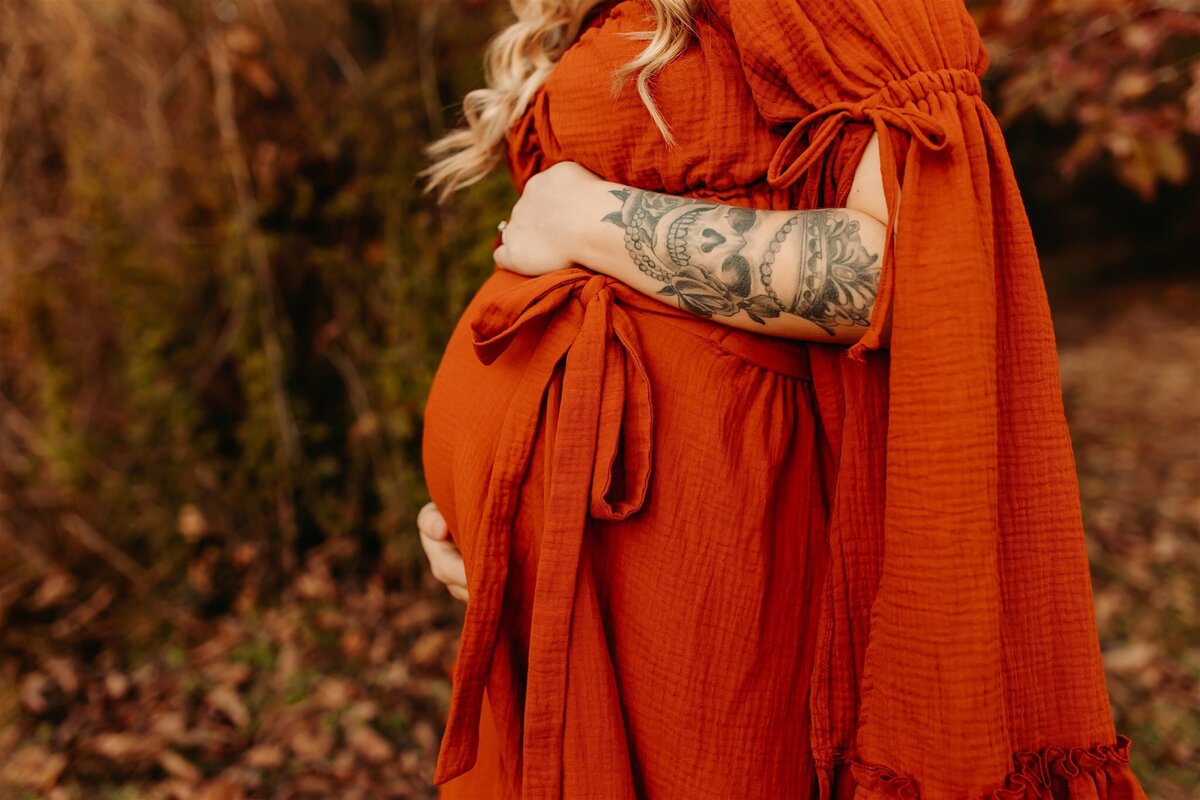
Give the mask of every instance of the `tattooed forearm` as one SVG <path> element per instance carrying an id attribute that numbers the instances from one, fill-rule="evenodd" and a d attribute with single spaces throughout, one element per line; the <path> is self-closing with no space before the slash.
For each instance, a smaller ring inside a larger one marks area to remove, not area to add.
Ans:
<path id="1" fill-rule="evenodd" d="M 788 213 L 761 211 L 622 187 L 609 193 L 620 201 L 620 208 L 602 219 L 623 228 L 627 254 L 640 272 L 663 284 L 658 294 L 677 298 L 682 307 L 701 316 L 734 316 L 742 312 L 759 324 L 786 313 L 808 320 L 832 336 L 838 327 L 868 326 L 879 278 L 880 258 L 860 241 L 859 222 L 842 209 L 823 209 Z"/>

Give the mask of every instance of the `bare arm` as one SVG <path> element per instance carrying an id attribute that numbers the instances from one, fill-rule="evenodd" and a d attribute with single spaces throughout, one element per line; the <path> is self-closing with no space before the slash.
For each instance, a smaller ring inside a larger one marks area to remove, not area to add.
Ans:
<path id="1" fill-rule="evenodd" d="M 693 310 L 726 324 L 790 338 L 853 343 L 861 336 L 873 305 L 887 217 L 877 142 L 873 136 L 857 169 L 845 208 L 810 211 L 758 211 L 637 190 L 601 180 L 577 165 L 564 162 L 531 179 L 510 216 L 505 243 L 494 252 L 499 266 L 526 274 L 540 274 L 578 263 L 616 278 L 665 303 L 684 303 L 687 296 L 663 291 L 681 285 L 678 276 L 685 266 L 702 271 L 701 281 L 721 281 L 720 295 L 740 304 L 753 297 L 767 295 L 760 266 L 751 256 L 772 251 L 772 243 L 787 229 L 771 263 L 771 289 L 784 307 L 752 317 L 746 308 L 696 306 Z M 468 600 L 463 558 L 448 536 L 445 521 L 432 502 L 421 509 L 417 522 L 433 573 L 458 600 Z M 808 283 L 807 276 L 825 274 L 813 284 L 822 288 L 825 304 L 790 304 L 796 288 Z M 647 208 L 644 222 L 640 216 L 629 237 L 653 236 L 640 249 L 627 242 L 626 235 L 640 208 Z M 815 230 L 824 250 L 800 241 L 805 230 Z M 671 242 L 672 224 L 682 235 L 665 251 L 656 245 Z M 887 322 L 881 336 L 887 342 Z"/>
<path id="2" fill-rule="evenodd" d="M 845 343 L 857 342 L 867 328 L 877 291 L 887 219 L 877 145 L 873 138 L 859 166 L 845 209 L 760 210 L 652 192 L 605 181 L 590 182 L 571 212 L 577 263 L 621 280 L 647 295 L 724 324 L 786 338 Z"/>

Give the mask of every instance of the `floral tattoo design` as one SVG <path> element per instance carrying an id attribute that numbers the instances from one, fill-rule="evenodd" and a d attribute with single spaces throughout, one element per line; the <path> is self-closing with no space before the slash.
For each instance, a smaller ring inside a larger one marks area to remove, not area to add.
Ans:
<path id="1" fill-rule="evenodd" d="M 832 336 L 840 326 L 867 326 L 877 290 L 880 268 L 878 254 L 869 253 L 860 240 L 857 222 L 841 209 L 824 209 L 796 212 L 780 225 L 769 239 L 754 227 L 767 219 L 757 211 L 625 187 L 609 192 L 622 202 L 621 208 L 602 218 L 624 229 L 626 250 L 639 271 L 664 284 L 657 294 L 676 297 L 684 309 L 702 316 L 733 316 L 743 311 L 758 324 L 786 313 L 808 319 Z M 775 271 L 776 262 L 786 260 L 798 264 L 798 269 Z"/>

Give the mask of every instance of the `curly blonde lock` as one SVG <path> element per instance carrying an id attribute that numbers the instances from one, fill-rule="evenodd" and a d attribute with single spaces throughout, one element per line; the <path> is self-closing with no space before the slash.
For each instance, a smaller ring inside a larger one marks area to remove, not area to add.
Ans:
<path id="1" fill-rule="evenodd" d="M 590 13 L 607 0 L 510 0 L 516 20 L 500 32 L 489 43 L 484 55 L 485 86 L 467 93 L 462 102 L 462 111 L 466 124 L 431 142 L 424 151 L 431 162 L 419 175 L 426 180 L 424 191 L 439 190 L 439 202 L 444 202 L 453 193 L 482 179 L 503 160 L 506 132 L 516 123 L 538 88 L 543 84 L 560 58 L 576 39 Z M 654 75 L 685 50 L 695 32 L 694 21 L 699 0 L 642 0 L 652 6 L 654 29 L 623 34 L 633 39 L 647 41 L 647 45 L 633 59 L 614 70 L 612 89 L 615 98 L 628 78 L 636 75 L 636 90 L 668 145 L 674 146 L 675 139 L 651 94 L 651 81 Z"/>

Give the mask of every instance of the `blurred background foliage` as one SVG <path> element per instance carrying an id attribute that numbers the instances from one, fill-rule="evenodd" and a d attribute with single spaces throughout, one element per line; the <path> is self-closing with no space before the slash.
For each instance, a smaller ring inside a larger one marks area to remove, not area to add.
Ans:
<path id="1" fill-rule="evenodd" d="M 509 17 L 501 0 L 3 0 L 0 4 L 0 797 L 427 797 L 461 611 L 426 574 L 413 519 L 425 496 L 419 463 L 422 401 L 453 323 L 490 267 L 494 226 L 516 199 L 503 170 L 440 207 L 419 192 L 420 146 L 457 122 L 460 97 L 479 83 L 482 45 Z M 1193 0 L 999 0 L 971 3 L 993 56 L 984 89 L 1002 121 L 1036 233 L 1059 329 L 1064 384 L 1078 457 L 1101 631 L 1119 729 L 1133 737 L 1135 765 L 1153 797 L 1198 797 L 1200 746 L 1200 285 L 1196 273 L 1200 112 L 1200 18 Z"/>

